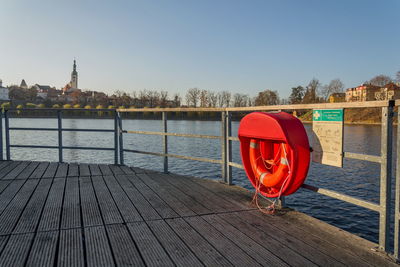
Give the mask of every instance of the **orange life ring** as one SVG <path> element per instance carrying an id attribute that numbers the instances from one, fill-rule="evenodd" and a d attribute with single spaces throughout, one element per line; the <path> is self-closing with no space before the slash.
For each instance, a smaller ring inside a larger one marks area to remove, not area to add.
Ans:
<path id="1" fill-rule="evenodd" d="M 260 151 L 260 141 L 256 139 L 250 139 L 249 158 L 250 162 L 254 175 L 258 181 L 260 183 L 267 187 L 275 187 L 280 186 L 289 175 L 289 169 L 288 162 L 285 151 L 288 151 L 285 143 L 281 143 L 277 152 L 274 156 L 273 154 L 272 160 L 265 160 L 262 155 Z M 269 167 L 266 166 L 269 165 Z"/>

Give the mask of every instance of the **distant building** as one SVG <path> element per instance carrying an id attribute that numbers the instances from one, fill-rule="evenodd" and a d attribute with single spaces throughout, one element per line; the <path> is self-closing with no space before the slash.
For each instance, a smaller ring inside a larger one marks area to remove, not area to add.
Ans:
<path id="1" fill-rule="evenodd" d="M 78 74 L 76 70 L 76 60 L 74 60 L 72 73 L 71 74 L 71 79 L 69 83 L 65 85 L 63 89 L 62 88 L 63 94 L 69 94 L 74 92 L 78 90 L 80 91 L 82 90 L 78 89 Z"/>
<path id="2" fill-rule="evenodd" d="M 345 102 L 346 100 L 346 93 L 334 93 L 329 96 L 329 101 L 330 103 Z"/>
<path id="3" fill-rule="evenodd" d="M 0 78 L 0 101 L 8 101 L 10 100 L 9 95 L 9 89 L 2 86 L 2 81 Z"/>
<path id="4" fill-rule="evenodd" d="M 364 84 L 357 87 L 352 88 L 348 88 L 346 91 L 346 96 L 345 98 L 346 102 L 352 102 L 367 101 L 371 101 L 375 100 L 375 93 L 379 91 L 380 87 L 368 84 Z"/>
<path id="5" fill-rule="evenodd" d="M 28 87 L 24 79 L 22 79 L 20 86 L 20 87 L 24 89 L 28 89 Z"/>
<path id="6" fill-rule="evenodd" d="M 379 91 L 375 92 L 375 100 L 389 100 L 400 99 L 400 86 L 394 83 L 390 83 L 386 85 L 385 86 L 385 87 L 380 88 Z"/>
<path id="7" fill-rule="evenodd" d="M 42 85 L 36 84 L 31 88 L 37 90 L 37 97 L 39 97 L 43 99 L 48 99 L 46 98 L 57 96 L 57 90 L 53 87 L 51 87 L 47 85 Z"/>

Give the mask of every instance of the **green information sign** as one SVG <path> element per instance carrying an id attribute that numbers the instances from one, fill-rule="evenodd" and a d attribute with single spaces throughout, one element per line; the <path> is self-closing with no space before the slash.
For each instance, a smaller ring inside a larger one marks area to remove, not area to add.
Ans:
<path id="1" fill-rule="evenodd" d="M 319 109 L 317 110 L 313 110 L 313 121 L 343 121 L 343 109 Z"/>
<path id="2" fill-rule="evenodd" d="M 312 126 L 313 136 L 312 140 L 313 151 L 312 158 L 314 162 L 340 167 L 343 167 L 343 121 L 344 115 L 343 109 L 317 109 L 313 111 L 313 128 Z"/>

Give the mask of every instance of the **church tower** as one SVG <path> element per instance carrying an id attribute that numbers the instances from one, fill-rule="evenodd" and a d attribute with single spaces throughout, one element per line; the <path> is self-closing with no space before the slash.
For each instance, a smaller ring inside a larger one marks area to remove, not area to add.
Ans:
<path id="1" fill-rule="evenodd" d="M 71 74 L 71 82 L 70 82 L 72 90 L 73 89 L 78 89 L 78 74 L 76 70 L 76 61 L 74 58 L 73 70 Z"/>

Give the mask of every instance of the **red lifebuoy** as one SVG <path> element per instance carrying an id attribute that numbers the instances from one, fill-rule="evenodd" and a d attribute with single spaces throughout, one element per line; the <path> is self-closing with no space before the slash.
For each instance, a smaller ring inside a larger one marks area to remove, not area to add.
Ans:
<path id="1" fill-rule="evenodd" d="M 249 154 L 249 158 L 252 168 L 254 174 L 259 183 L 260 183 L 267 187 L 273 187 L 278 185 L 282 185 L 285 179 L 288 177 L 289 171 L 288 161 L 285 154 L 286 148 L 286 144 L 281 143 L 279 146 L 279 150 L 276 154 L 271 160 L 267 160 L 261 155 L 260 146 L 260 141 L 255 139 L 250 140 Z"/>
<path id="2" fill-rule="evenodd" d="M 238 136 L 240 141 L 241 155 L 244 168 L 250 181 L 257 190 L 266 197 L 275 197 L 288 195 L 296 192 L 303 183 L 307 175 L 310 161 L 310 154 L 308 138 L 303 125 L 296 117 L 284 112 L 274 113 L 254 112 L 244 117 L 240 123 Z"/>

